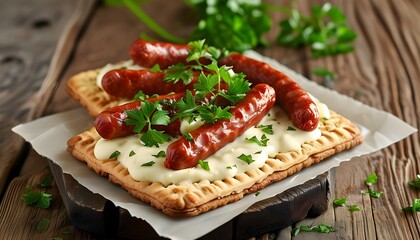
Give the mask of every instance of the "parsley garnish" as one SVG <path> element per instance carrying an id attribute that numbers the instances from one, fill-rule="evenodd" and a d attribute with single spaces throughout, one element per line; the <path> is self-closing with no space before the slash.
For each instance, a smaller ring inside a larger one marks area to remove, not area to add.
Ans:
<path id="1" fill-rule="evenodd" d="M 122 153 L 117 150 L 115 150 L 109 157 L 109 159 L 117 159 L 118 157 L 118 156 Z"/>
<path id="2" fill-rule="evenodd" d="M 356 38 L 356 33 L 354 32 L 348 27 L 344 13 L 337 7 L 333 6 L 329 3 L 325 3 L 323 6 L 313 5 L 311 11 L 311 15 L 307 16 L 299 12 L 295 9 L 291 10 L 289 18 L 285 19 L 280 22 L 280 27 L 281 31 L 277 39 L 277 43 L 292 47 L 311 46 L 312 54 L 315 57 L 345 53 L 353 51 L 352 43 Z"/>
<path id="3" fill-rule="evenodd" d="M 194 94 L 190 91 L 186 91 L 186 96 L 182 99 L 174 103 L 177 112 L 175 117 L 180 119 L 187 118 L 191 122 L 199 118 L 206 123 L 213 123 L 220 120 L 230 119 L 232 115 L 228 110 L 239 101 L 243 99 L 250 88 L 250 83 L 246 80 L 244 74 L 230 73 L 231 68 L 224 66 L 218 66 L 217 59 L 224 55 L 223 51 L 206 45 L 204 40 L 194 41 L 189 44 L 192 48 L 187 59 L 188 65 L 177 64 L 165 70 L 166 77 L 166 81 L 176 82 L 181 80 L 186 84 L 190 83 L 193 75 L 192 71 L 202 71 L 198 76 L 197 83 L 193 85 L 194 90 Z M 217 101 L 227 100 L 230 105 L 222 107 L 217 105 Z M 206 59 L 211 62 L 204 65 L 200 59 Z M 227 84 L 227 91 L 225 88 Z"/>
<path id="4" fill-rule="evenodd" d="M 132 150 L 131 152 L 130 150 L 129 157 L 130 157 L 134 156 L 136 153 Z"/>
<path id="5" fill-rule="evenodd" d="M 420 212 L 420 199 L 414 199 L 412 204 L 410 206 L 402 208 L 403 211 L 406 212 L 410 212 L 414 213 L 416 212 Z"/>
<path id="6" fill-rule="evenodd" d="M 159 151 L 156 155 L 151 155 L 157 158 L 167 157 L 166 156 L 166 152 L 163 150 Z"/>
<path id="7" fill-rule="evenodd" d="M 140 138 L 144 145 L 150 147 L 154 146 L 159 147 L 159 144 L 169 141 L 169 137 L 162 131 L 159 131 L 152 128 L 152 125 L 168 125 L 170 122 L 169 111 L 162 109 L 162 105 L 158 102 L 153 103 L 145 101 L 141 103 L 141 108 L 139 109 L 126 111 L 128 118 L 124 121 L 128 125 L 135 125 L 133 132 L 139 133 L 146 129 L 146 132 L 142 134 Z"/>
<path id="8" fill-rule="evenodd" d="M 52 195 L 44 192 L 32 191 L 32 190 L 25 193 L 24 194 L 22 199 L 26 205 L 33 205 L 40 208 L 49 208 L 52 199 Z"/>
<path id="9" fill-rule="evenodd" d="M 225 167 L 230 170 L 234 168 L 237 168 L 237 166 L 235 165 L 231 166 Z"/>
<path id="10" fill-rule="evenodd" d="M 373 189 L 372 185 L 377 183 L 378 179 L 378 178 L 376 174 L 377 173 L 373 173 L 367 177 L 364 181 L 365 185 L 367 185 L 369 189 L 368 190 L 363 192 L 363 194 L 369 194 L 371 197 L 378 198 L 384 193 L 382 191 L 378 191 Z"/>
<path id="11" fill-rule="evenodd" d="M 420 175 L 419 173 L 416 177 L 416 179 L 410 182 L 409 181 L 409 186 L 410 186 L 416 189 L 420 189 Z"/>
<path id="12" fill-rule="evenodd" d="M 251 155 L 248 155 L 242 154 L 237 158 L 239 159 L 246 162 L 246 163 L 250 164 L 256 160 L 253 160 Z"/>
<path id="13" fill-rule="evenodd" d="M 150 161 L 148 162 L 143 164 L 140 166 L 148 167 L 152 166 L 156 163 L 154 161 Z"/>
<path id="14" fill-rule="evenodd" d="M 261 138 L 261 140 L 260 140 L 255 136 L 254 136 L 250 138 L 246 138 L 247 143 L 248 142 L 252 142 L 258 144 L 260 146 L 267 146 L 267 144 L 269 140 L 269 137 L 268 139 L 264 133 Z"/>
<path id="15" fill-rule="evenodd" d="M 292 236 L 296 236 L 299 232 L 311 232 L 328 233 L 336 230 L 335 229 L 333 226 L 323 225 L 325 224 L 319 224 L 321 225 L 311 226 L 300 226 L 293 229 L 291 233 L 292 233 Z"/>
<path id="16" fill-rule="evenodd" d="M 190 133 L 185 134 L 183 135 L 185 139 L 189 142 L 194 142 L 194 139 Z"/>
<path id="17" fill-rule="evenodd" d="M 347 201 L 348 200 L 344 197 L 342 198 L 337 198 L 333 200 L 333 205 L 336 206 L 345 206 Z"/>
<path id="18" fill-rule="evenodd" d="M 210 171 L 210 169 L 209 165 L 207 161 L 199 160 L 198 163 L 199 166 L 203 169 L 207 171 Z"/>
<path id="19" fill-rule="evenodd" d="M 256 127 L 260 129 L 263 131 L 263 132 L 268 134 L 273 135 L 273 131 L 271 123 L 270 125 L 260 125 Z"/>
<path id="20" fill-rule="evenodd" d="M 373 173 L 367 177 L 364 181 L 364 183 L 368 186 L 370 186 L 376 183 L 377 183 L 378 178 L 376 174 L 377 173 Z"/>
<path id="21" fill-rule="evenodd" d="M 290 125 L 287 129 L 287 131 L 295 131 L 297 130 L 293 127 L 290 127 Z"/>
<path id="22" fill-rule="evenodd" d="M 134 95 L 134 100 L 144 100 L 150 97 L 150 96 L 147 95 L 140 90 L 140 92 L 139 90 L 135 96 Z"/>
<path id="23" fill-rule="evenodd" d="M 348 207 L 346 208 L 350 211 L 358 211 L 362 210 L 358 206 L 353 204 L 354 205 L 347 205 L 347 200 L 344 196 L 343 198 L 337 198 L 333 200 L 333 205 L 336 207 Z"/>

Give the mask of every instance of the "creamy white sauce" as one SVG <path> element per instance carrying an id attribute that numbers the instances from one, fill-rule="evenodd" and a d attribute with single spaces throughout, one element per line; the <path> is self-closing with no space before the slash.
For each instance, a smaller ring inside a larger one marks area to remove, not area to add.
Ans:
<path id="1" fill-rule="evenodd" d="M 136 70 L 144 69 L 144 68 L 138 65 L 135 65 L 132 60 L 128 60 L 117 64 L 108 64 L 101 68 L 101 69 L 97 76 L 96 81 L 96 85 L 102 89 L 103 89 L 102 84 L 102 79 L 105 74 L 110 71 L 115 69 L 119 69 L 123 68 L 127 69 Z"/>
<path id="2" fill-rule="evenodd" d="M 272 125 L 273 133 L 272 135 L 263 132 L 260 128 L 252 127 L 233 142 L 225 146 L 214 154 L 203 161 L 208 162 L 210 170 L 205 170 L 199 166 L 181 170 L 174 170 L 165 168 L 163 163 L 166 157 L 155 157 L 161 150 L 165 151 L 168 146 L 174 139 L 157 147 L 147 147 L 142 144 L 138 135 L 134 135 L 127 137 L 110 140 L 100 139 L 95 147 L 94 152 L 96 158 L 106 160 L 117 150 L 121 153 L 117 159 L 122 165 L 128 169 L 130 175 L 137 181 L 143 181 L 160 182 L 165 185 L 200 182 L 204 180 L 209 181 L 220 180 L 234 176 L 238 173 L 244 172 L 262 167 L 267 159 L 274 157 L 276 153 L 282 152 L 286 152 L 300 149 L 303 143 L 314 141 L 320 137 L 321 133 L 319 129 L 310 132 L 302 131 L 296 128 L 281 108 L 275 105 L 259 125 Z M 144 68 L 133 64 L 132 59 L 118 64 L 108 64 L 102 68 L 97 77 L 96 82 L 99 87 L 102 88 L 102 78 L 109 70 L 124 68 L 136 70 Z M 186 119 L 181 122 L 181 133 L 185 134 L 198 128 L 204 123 L 201 121 L 194 121 L 190 124 Z M 312 96 L 311 97 L 317 105 L 321 118 L 330 118 L 330 113 L 328 107 Z M 260 140 L 263 134 L 269 139 L 266 146 L 260 146 L 255 143 L 246 140 L 255 136 Z M 251 156 L 254 161 L 250 164 L 238 158 L 242 154 Z M 152 166 L 141 166 L 150 162 L 154 162 Z"/>
<path id="3" fill-rule="evenodd" d="M 322 135 L 319 129 L 310 132 L 302 131 L 294 127 L 291 121 L 280 107 L 274 106 L 259 125 L 272 125 L 273 135 L 265 133 L 259 128 L 253 127 L 251 128 L 233 142 L 227 145 L 205 160 L 209 164 L 210 170 L 208 171 L 203 169 L 199 166 L 192 168 L 180 170 L 173 170 L 165 168 L 163 164 L 165 157 L 153 157 L 166 148 L 171 142 L 163 144 L 159 147 L 147 147 L 142 145 L 137 135 L 110 140 L 100 139 L 96 145 L 94 151 L 96 158 L 101 159 L 108 159 L 113 152 L 117 150 L 121 153 L 117 159 L 123 166 L 127 168 L 133 179 L 156 182 L 160 182 L 166 185 L 173 183 L 176 184 L 181 184 L 185 182 L 198 182 L 202 180 L 214 181 L 232 177 L 241 172 L 262 167 L 267 159 L 274 156 L 277 152 L 287 152 L 293 150 L 300 150 L 302 143 L 314 141 Z M 245 140 L 254 136 L 260 139 L 264 133 L 269 139 L 267 146 L 260 146 L 255 143 Z M 316 101 L 322 118 L 329 118 L 329 111 L 325 104 L 320 103 Z M 237 158 L 242 154 L 251 155 L 254 161 L 250 164 Z M 155 163 L 151 166 L 141 166 L 152 161 Z M 190 131 L 197 126 L 191 128 L 183 127 Z M 135 152 L 135 155 L 130 157 L 130 152 Z M 290 130 L 290 127 L 295 130 Z"/>

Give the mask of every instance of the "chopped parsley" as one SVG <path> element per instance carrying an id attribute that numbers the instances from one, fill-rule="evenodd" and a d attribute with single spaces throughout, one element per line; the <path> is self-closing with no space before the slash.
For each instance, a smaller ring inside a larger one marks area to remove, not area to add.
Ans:
<path id="1" fill-rule="evenodd" d="M 249 142 L 255 143 L 260 146 L 267 146 L 267 144 L 269 140 L 265 134 L 264 134 L 261 136 L 261 140 L 259 139 L 255 136 L 254 136 L 250 138 L 246 138 L 246 141 Z"/>
<path id="2" fill-rule="evenodd" d="M 270 125 L 260 125 L 256 127 L 260 129 L 263 131 L 263 132 L 268 134 L 273 135 L 273 131 L 271 123 Z"/>
<path id="3" fill-rule="evenodd" d="M 297 130 L 293 127 L 290 127 L 290 125 L 287 129 L 287 131 L 295 131 Z"/>
<path id="4" fill-rule="evenodd" d="M 122 153 L 117 150 L 115 150 L 109 157 L 109 159 L 117 159 L 118 157 L 118 156 Z"/>
<path id="5" fill-rule="evenodd" d="M 131 152 L 130 150 L 129 157 L 130 157 L 134 156 L 136 153 L 132 150 Z"/>
<path id="6" fill-rule="evenodd" d="M 237 158 L 239 159 L 249 164 L 250 164 L 256 160 L 253 160 L 251 155 L 248 155 L 242 154 Z"/>
<path id="7" fill-rule="evenodd" d="M 293 235 L 291 236 L 295 236 L 300 232 L 312 232 L 327 233 L 335 231 L 335 228 L 332 226 L 327 225 L 323 224 L 319 224 L 321 225 L 310 226 L 306 226 L 304 225 L 294 228 L 291 233 Z"/>
<path id="8" fill-rule="evenodd" d="M 166 152 L 163 150 L 160 151 L 156 154 L 151 156 L 153 156 L 157 158 L 167 157 L 166 156 Z"/>
<path id="9" fill-rule="evenodd" d="M 154 161 L 150 161 L 141 165 L 143 167 L 150 167 L 154 165 L 156 163 Z"/>
<path id="10" fill-rule="evenodd" d="M 414 181 L 409 182 L 409 186 L 410 186 L 416 189 L 420 189 L 420 175 L 419 173 L 416 177 L 416 179 L 412 180 Z"/>
<path id="11" fill-rule="evenodd" d="M 406 212 L 410 212 L 414 213 L 416 212 L 420 212 L 420 199 L 414 199 L 411 205 L 407 207 L 402 208 L 402 211 Z"/>
<path id="12" fill-rule="evenodd" d="M 207 161 L 199 160 L 198 163 L 199 166 L 203 169 L 207 171 L 210 171 L 210 169 L 209 165 Z"/>
<path id="13" fill-rule="evenodd" d="M 28 205 L 32 205 L 41 208 L 49 208 L 52 199 L 52 195 L 48 193 L 30 190 L 30 191 L 24 193 L 23 197 L 22 198 L 25 204 Z"/>

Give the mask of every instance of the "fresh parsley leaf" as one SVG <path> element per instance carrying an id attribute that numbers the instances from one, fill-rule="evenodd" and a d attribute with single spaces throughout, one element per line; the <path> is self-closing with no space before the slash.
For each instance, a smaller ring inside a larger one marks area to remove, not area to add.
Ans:
<path id="1" fill-rule="evenodd" d="M 248 155 L 242 154 L 237 158 L 239 159 L 246 162 L 246 163 L 250 164 L 256 160 L 253 160 L 251 155 Z"/>
<path id="2" fill-rule="evenodd" d="M 230 169 L 237 168 L 237 166 L 235 165 L 232 166 L 228 166 L 227 169 L 232 170 Z"/>
<path id="3" fill-rule="evenodd" d="M 169 111 L 165 110 L 162 110 L 162 105 L 158 102 L 153 103 L 145 101 L 141 103 L 141 108 L 139 109 L 126 111 L 128 118 L 124 121 L 128 125 L 135 125 L 134 132 L 141 133 L 145 128 L 146 130 L 145 132 L 140 138 L 144 145 L 150 147 L 154 146 L 159 147 L 159 144 L 169 141 L 169 137 L 162 131 L 152 129 L 152 125 L 168 125 L 170 122 Z"/>
<path id="4" fill-rule="evenodd" d="M 355 32 L 347 25 L 346 18 L 342 11 L 337 7 L 330 4 L 332 3 L 325 3 L 323 6 L 313 5 L 311 9 L 311 15 L 306 16 L 295 9 L 290 10 L 289 18 L 280 21 L 280 27 L 281 31 L 277 39 L 278 43 L 283 45 L 292 47 L 311 46 L 311 52 L 314 57 L 333 55 L 350 52 L 354 49 L 352 45 L 357 36 Z"/>
<path id="5" fill-rule="evenodd" d="M 271 20 L 263 4 L 259 1 L 238 1 L 234 0 L 220 1 L 202 1 L 188 0 L 201 17 L 197 27 L 192 34 L 192 39 L 202 39 L 206 38 L 207 43 L 213 46 L 220 48 L 225 47 L 230 50 L 240 52 L 253 48 L 259 45 L 264 45 L 267 43 L 263 38 L 263 34 L 271 29 Z"/>
<path id="6" fill-rule="evenodd" d="M 360 211 L 361 210 L 359 206 L 355 205 L 350 205 L 349 207 L 348 205 L 348 210 L 353 212 L 354 211 Z"/>
<path id="7" fill-rule="evenodd" d="M 144 93 L 142 93 L 144 92 L 140 90 L 140 92 L 139 90 L 135 96 L 134 95 L 134 100 L 138 100 L 136 101 L 140 100 L 142 101 L 150 97 Z"/>
<path id="8" fill-rule="evenodd" d="M 152 68 L 148 69 L 152 72 L 158 72 L 162 71 L 159 64 L 154 64 L 156 65 L 152 66 Z"/>
<path id="9" fill-rule="evenodd" d="M 154 147 L 158 147 L 160 146 L 158 145 L 169 141 L 169 137 L 162 131 L 159 131 L 154 129 L 150 129 L 140 137 L 140 139 L 145 145 L 146 146 L 151 147 L 156 146 Z"/>
<path id="10" fill-rule="evenodd" d="M 412 180 L 414 181 L 409 182 L 409 186 L 410 186 L 416 189 L 420 189 L 420 175 L 417 175 L 416 179 Z"/>
<path id="11" fill-rule="evenodd" d="M 41 218 L 38 223 L 36 229 L 38 231 L 42 231 L 48 229 L 48 228 L 50 221 L 49 219 Z"/>
<path id="12" fill-rule="evenodd" d="M 384 193 L 382 191 L 378 191 L 373 189 L 369 189 L 369 190 L 364 192 L 364 194 L 369 194 L 371 197 L 378 198 Z"/>
<path id="13" fill-rule="evenodd" d="M 256 197 L 260 195 L 261 192 L 257 191 L 259 192 L 255 192 L 254 196 Z"/>
<path id="14" fill-rule="evenodd" d="M 263 132 L 268 134 L 273 135 L 273 131 L 271 123 L 270 125 L 260 125 L 256 127 L 260 129 L 263 131 Z"/>
<path id="15" fill-rule="evenodd" d="M 311 226 L 305 226 L 305 225 L 294 228 L 291 233 L 293 235 L 291 236 L 295 236 L 300 232 L 312 232 L 327 233 L 335 231 L 335 228 L 332 226 L 327 225 L 323 224 L 319 224 L 321 225 Z"/>
<path id="16" fill-rule="evenodd" d="M 32 205 L 36 206 L 40 208 L 48 208 L 52 199 L 52 195 L 47 193 L 34 191 L 30 191 L 23 194 L 23 200 L 26 205 Z"/>
<path id="17" fill-rule="evenodd" d="M 131 152 L 130 150 L 129 157 L 130 157 L 134 156 L 136 153 L 132 150 Z"/>
<path id="18" fill-rule="evenodd" d="M 207 161 L 199 160 L 198 162 L 198 166 L 199 164 L 201 168 L 207 171 L 210 171 L 210 169 L 209 165 Z"/>
<path id="19" fill-rule="evenodd" d="M 109 159 L 117 159 L 118 157 L 118 156 L 122 153 L 117 150 L 115 150 L 109 157 Z"/>
<path id="20" fill-rule="evenodd" d="M 148 162 L 141 165 L 141 166 L 145 167 L 149 167 L 154 165 L 156 163 L 154 161 L 150 161 Z"/>
<path id="21" fill-rule="evenodd" d="M 164 81 L 176 83 L 180 80 L 182 80 L 183 84 L 186 85 L 191 83 L 193 79 L 193 74 L 192 69 L 181 63 L 176 64 L 169 67 L 165 70 L 165 76 Z"/>
<path id="22" fill-rule="evenodd" d="M 185 134 L 183 135 L 185 139 L 189 142 L 194 142 L 194 138 L 192 137 L 190 133 Z"/>
<path id="23" fill-rule="evenodd" d="M 269 140 L 265 134 L 264 133 L 261 137 L 261 140 L 260 140 L 255 136 L 254 136 L 250 138 L 246 138 L 247 143 L 248 142 L 252 142 L 258 144 L 260 146 L 267 146 L 267 144 Z"/>
<path id="24" fill-rule="evenodd" d="M 416 212 L 420 212 L 420 199 L 414 199 L 412 204 L 410 206 L 402 208 L 403 211 L 406 212 L 410 212 L 414 213 Z"/>
<path id="25" fill-rule="evenodd" d="M 347 201 L 348 200 L 344 197 L 342 198 L 337 198 L 333 200 L 333 205 L 336 206 L 345 206 Z"/>
<path id="26" fill-rule="evenodd" d="M 376 183 L 377 183 L 378 178 L 376 174 L 377 173 L 373 173 L 367 177 L 364 181 L 364 183 L 368 186 L 370 186 Z"/>
<path id="27" fill-rule="evenodd" d="M 287 129 L 287 131 L 295 131 L 297 130 L 293 127 L 290 127 L 290 125 Z"/>
<path id="28" fill-rule="evenodd" d="M 163 150 L 159 151 L 156 155 L 151 155 L 157 158 L 167 157 L 166 156 L 166 152 Z"/>

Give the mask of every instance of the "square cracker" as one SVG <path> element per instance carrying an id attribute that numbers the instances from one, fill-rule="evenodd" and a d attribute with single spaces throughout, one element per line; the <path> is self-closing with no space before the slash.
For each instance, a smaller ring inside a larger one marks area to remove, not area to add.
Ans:
<path id="1" fill-rule="evenodd" d="M 262 168 L 240 173 L 233 177 L 211 182 L 207 181 L 179 185 L 171 184 L 166 186 L 159 182 L 137 181 L 130 176 L 127 169 L 116 160 L 104 159 L 97 159 L 93 152 L 96 142 L 101 138 L 94 128 L 79 134 L 68 140 L 68 151 L 76 158 L 84 162 L 97 173 L 107 178 L 112 182 L 127 190 L 131 195 L 171 216 L 178 217 L 187 217 L 194 216 L 239 200 L 246 194 L 257 192 L 270 184 L 281 180 L 332 155 L 358 145 L 362 142 L 362 136 L 359 129 L 350 121 L 337 113 L 331 111 L 331 117 L 327 120 L 321 121 L 320 126 L 322 136 L 315 141 L 303 144 L 301 150 L 282 153 L 278 153 L 274 159 L 268 159 Z M 107 109 L 130 100 L 112 97 L 96 85 L 96 78 L 100 69 L 82 72 L 75 75 L 68 80 L 66 89 L 69 95 L 86 108 L 92 117 Z"/>
<path id="2" fill-rule="evenodd" d="M 129 175 L 128 170 L 116 160 L 104 159 L 97 159 L 93 152 L 96 142 L 101 138 L 94 128 L 72 137 L 68 142 L 68 151 L 76 158 L 84 162 L 97 173 L 108 178 L 112 182 L 127 190 L 131 195 L 149 204 L 170 216 L 179 217 L 187 217 L 194 216 L 239 200 L 246 194 L 257 192 L 270 184 L 281 180 L 332 155 L 358 145 L 362 142 L 362 137 L 358 128 L 352 122 L 333 112 L 330 119 L 320 122 L 321 137 L 315 141 L 302 144 L 301 150 L 282 153 L 278 153 L 274 159 L 268 159 L 261 168 L 240 173 L 233 177 L 214 181 L 202 181 L 183 185 L 171 184 L 166 186 L 158 182 L 136 181 Z"/>

